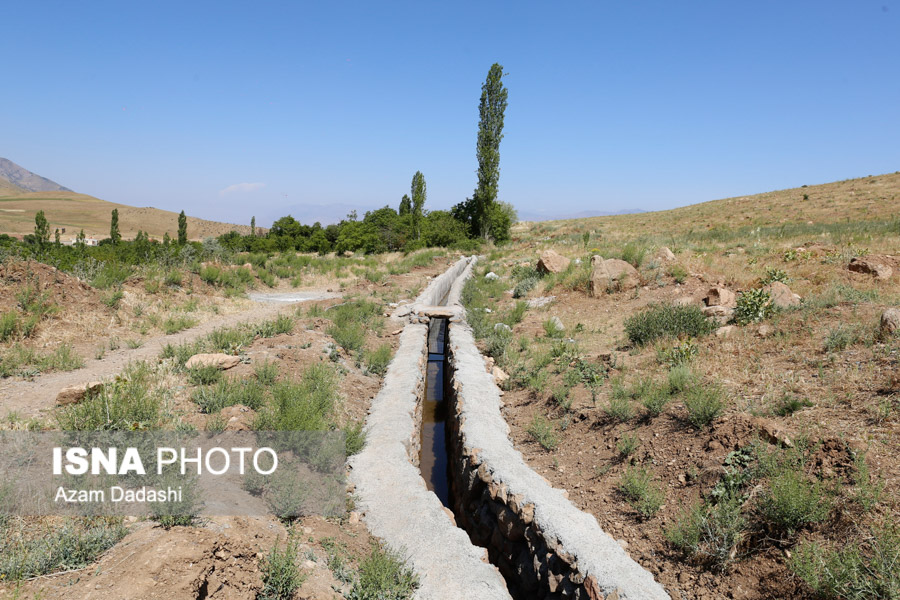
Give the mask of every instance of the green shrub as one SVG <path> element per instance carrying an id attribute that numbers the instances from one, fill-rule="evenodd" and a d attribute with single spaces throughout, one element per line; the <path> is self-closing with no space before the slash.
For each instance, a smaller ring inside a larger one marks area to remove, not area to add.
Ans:
<path id="1" fill-rule="evenodd" d="M 673 394 L 681 393 L 697 385 L 698 377 L 688 365 L 681 364 L 671 368 L 668 374 L 668 383 L 669 391 Z"/>
<path id="2" fill-rule="evenodd" d="M 170 529 L 177 526 L 188 527 L 197 523 L 202 505 L 196 479 L 192 477 L 185 478 L 170 472 L 164 472 L 161 478 L 156 481 L 154 485 L 163 489 L 181 487 L 181 498 L 177 500 L 153 503 L 150 509 L 152 519 L 160 524 L 164 529 Z"/>
<path id="3" fill-rule="evenodd" d="M 378 375 L 385 375 L 392 356 L 392 349 L 389 343 L 384 343 L 374 350 L 364 352 L 367 369 L 369 372 Z"/>
<path id="4" fill-rule="evenodd" d="M 257 364 L 254 369 L 256 380 L 260 385 L 268 387 L 275 383 L 279 374 L 279 368 L 277 363 L 266 360 L 261 363 Z"/>
<path id="5" fill-rule="evenodd" d="M 64 518 L 46 530 L 35 531 L 24 522 L 16 521 L 5 523 L 0 541 L 0 581 L 14 581 L 46 575 L 57 572 L 80 569 L 90 564 L 125 536 L 127 532 L 120 519 L 92 517 L 78 519 Z"/>
<path id="6" fill-rule="evenodd" d="M 45 370 L 71 371 L 84 367 L 84 359 L 75 351 L 74 347 L 68 344 L 63 344 L 50 354 L 45 356 L 40 362 L 41 367 Z"/>
<path id="7" fill-rule="evenodd" d="M 563 337 L 565 331 L 564 327 L 561 327 L 558 319 L 554 318 L 549 318 L 543 322 L 543 327 L 547 336 L 554 339 L 558 339 Z"/>
<path id="8" fill-rule="evenodd" d="M 264 269 L 259 269 L 256 273 L 257 277 L 267 286 L 273 288 L 276 286 L 277 282 L 275 275 L 268 271 Z"/>
<path id="9" fill-rule="evenodd" d="M 790 280 L 790 278 L 784 270 L 772 267 L 766 267 L 765 270 L 766 274 L 761 280 L 760 284 L 764 286 L 774 282 L 779 282 L 787 284 Z"/>
<path id="10" fill-rule="evenodd" d="M 666 406 L 671 399 L 670 393 L 670 389 L 665 386 L 656 384 L 652 384 L 640 393 L 640 400 L 646 411 L 648 419 L 655 418 L 662 414 Z"/>
<path id="11" fill-rule="evenodd" d="M 544 448 L 549 451 L 555 450 L 559 442 L 557 434 L 552 423 L 542 416 L 535 415 L 526 431 Z"/>
<path id="12" fill-rule="evenodd" d="M 132 275 L 131 269 L 127 266 L 117 262 L 104 262 L 100 270 L 91 282 L 92 286 L 99 289 L 118 288 Z"/>
<path id="13" fill-rule="evenodd" d="M 671 526 L 664 528 L 664 535 L 673 546 L 691 557 L 712 565 L 719 570 L 725 570 L 735 559 L 739 547 L 744 538 L 747 523 L 741 511 L 741 501 L 737 498 L 729 498 L 711 506 L 701 503 L 697 503 L 682 513 Z"/>
<path id="14" fill-rule="evenodd" d="M 169 287 L 181 287 L 183 280 L 183 275 L 181 271 L 175 270 L 171 270 L 166 273 L 164 281 L 165 285 Z"/>
<path id="15" fill-rule="evenodd" d="M 187 370 L 188 381 L 193 385 L 209 385 L 217 382 L 222 379 L 222 372 L 217 365 L 202 365 L 195 366 Z"/>
<path id="16" fill-rule="evenodd" d="M 535 288 L 540 279 L 537 275 L 520 280 L 513 288 L 513 298 L 517 299 L 526 296 L 531 290 Z"/>
<path id="17" fill-rule="evenodd" d="M 521 322 L 523 319 L 528 307 L 527 302 L 523 301 L 517 301 L 513 308 L 504 318 L 502 322 L 511 327 Z"/>
<path id="18" fill-rule="evenodd" d="M 627 457 L 631 455 L 636 451 L 640 444 L 640 440 L 636 434 L 630 434 L 626 435 L 623 435 L 616 445 L 619 452 L 623 457 Z"/>
<path id="19" fill-rule="evenodd" d="M 829 330 L 824 343 L 824 348 L 826 352 L 830 352 L 841 351 L 852 345 L 865 341 L 865 336 L 860 327 L 849 326 L 841 324 L 836 327 Z"/>
<path id="20" fill-rule="evenodd" d="M 298 556 L 298 546 L 296 541 L 288 538 L 284 550 L 280 550 L 277 542 L 261 564 L 263 587 L 256 597 L 257 600 L 291 600 L 305 579 L 298 569 L 296 564 Z"/>
<path id="21" fill-rule="evenodd" d="M 808 400 L 804 398 L 799 398 L 792 394 L 785 393 L 781 397 L 775 404 L 773 411 L 779 416 L 786 417 L 803 408 L 812 406 L 812 403 Z"/>
<path id="22" fill-rule="evenodd" d="M 161 324 L 161 328 L 166 335 L 170 335 L 192 327 L 197 324 L 197 319 L 186 315 L 174 315 L 165 319 Z"/>
<path id="23" fill-rule="evenodd" d="M 855 469 L 854 480 L 856 487 L 854 498 L 865 511 L 869 511 L 877 505 L 880 500 L 885 487 L 885 482 L 878 477 L 872 475 L 868 466 L 864 453 L 859 453 L 854 458 L 854 467 Z"/>
<path id="24" fill-rule="evenodd" d="M 641 312 L 625 320 L 625 330 L 629 339 L 633 344 L 641 346 L 664 337 L 701 337 L 710 333 L 714 330 L 716 325 L 711 321 L 707 319 L 700 308 L 696 306 L 664 305 L 653 305 Z"/>
<path id="25" fill-rule="evenodd" d="M 761 289 L 752 289 L 739 294 L 736 307 L 734 313 L 734 321 L 740 325 L 745 325 L 762 321 L 770 317 L 774 312 L 775 308 L 770 295 L 768 291 Z"/>
<path id="26" fill-rule="evenodd" d="M 0 319 L 0 342 L 5 342 L 17 334 L 19 329 L 19 317 L 17 312 L 13 310 L 14 311 L 5 312 Z"/>
<path id="27" fill-rule="evenodd" d="M 698 429 L 702 429 L 713 421 L 721 414 L 725 407 L 724 392 L 720 387 L 714 385 L 710 386 L 696 386 L 687 391 L 685 397 L 685 404 L 688 414 L 688 421 Z"/>
<path id="28" fill-rule="evenodd" d="M 658 353 L 659 362 L 673 366 L 681 365 L 690 362 L 699 352 L 699 347 L 693 339 L 687 339 L 668 348 L 661 348 Z"/>
<path id="29" fill-rule="evenodd" d="M 646 468 L 634 466 L 626 469 L 623 473 L 618 486 L 619 491 L 625 496 L 627 502 L 644 518 L 648 518 L 654 515 L 661 507 L 665 498 L 664 493 L 653 481 L 652 475 Z"/>
<path id="30" fill-rule="evenodd" d="M 412 570 L 406 567 L 402 559 L 394 553 L 377 546 L 360 564 L 358 576 L 348 596 L 348 600 L 408 600 L 412 598 L 419 584 L 416 576 Z"/>
<path id="31" fill-rule="evenodd" d="M 257 416 L 254 422 L 254 429 L 262 431 L 325 431 L 331 429 L 331 418 L 337 398 L 337 376 L 329 365 L 322 363 L 316 363 L 305 370 L 299 383 L 291 381 L 281 381 L 272 386 L 270 400 Z"/>
<path id="32" fill-rule="evenodd" d="M 772 479 L 769 489 L 759 502 L 759 510 L 764 519 L 778 530 L 790 535 L 796 530 L 806 525 L 823 521 L 828 515 L 831 509 L 831 503 L 820 482 L 809 482 L 802 473 L 790 468 L 786 468 Z"/>
<path id="33" fill-rule="evenodd" d="M 346 426 L 343 429 L 345 444 L 345 451 L 347 456 L 351 456 L 361 451 L 365 444 L 365 431 L 361 422 L 357 422 Z"/>
<path id="34" fill-rule="evenodd" d="M 634 408 L 628 398 L 619 396 L 613 394 L 610 398 L 608 404 L 603 408 L 603 412 L 611 419 L 616 422 L 626 422 L 634 417 Z"/>
<path id="35" fill-rule="evenodd" d="M 86 398 L 81 402 L 63 407 L 57 412 L 56 417 L 60 428 L 65 431 L 130 430 L 157 428 L 161 419 L 162 403 L 159 393 L 151 393 L 149 387 L 151 370 L 147 363 L 130 363 L 115 381 L 104 385 L 99 393 Z"/>
<path id="36" fill-rule="evenodd" d="M 867 538 L 855 543 L 849 541 L 836 548 L 827 548 L 815 543 L 804 544 L 797 548 L 788 563 L 791 570 L 819 596 L 827 600 L 895 600 L 900 597 L 900 538 L 900 532 L 895 525 L 885 525 L 874 529 Z"/>
<path id="37" fill-rule="evenodd" d="M 629 243 L 625 245 L 622 251 L 622 260 L 629 263 L 633 266 L 638 269 L 642 266 L 648 250 L 645 246 Z"/>
<path id="38" fill-rule="evenodd" d="M 668 274 L 674 279 L 676 283 L 683 283 L 686 279 L 689 273 L 684 267 L 678 264 L 669 264 L 668 270 Z"/>
<path id="39" fill-rule="evenodd" d="M 250 380 L 227 380 L 223 379 L 214 385 L 199 388 L 192 394 L 192 400 L 207 414 L 215 413 L 228 406 L 242 405 L 255 410 L 259 409 L 264 403 L 264 391 L 262 386 L 258 381 Z"/>
<path id="40" fill-rule="evenodd" d="M 221 285 L 222 269 L 214 265 L 205 266 L 200 268 L 199 275 L 201 280 L 210 285 Z"/>

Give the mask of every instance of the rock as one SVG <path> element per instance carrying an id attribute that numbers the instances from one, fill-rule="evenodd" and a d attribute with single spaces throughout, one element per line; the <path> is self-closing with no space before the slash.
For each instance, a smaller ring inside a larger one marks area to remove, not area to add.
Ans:
<path id="1" fill-rule="evenodd" d="M 500 278 L 497 274 L 492 271 L 485 275 L 485 279 L 491 281 L 496 280 Z"/>
<path id="2" fill-rule="evenodd" d="M 779 444 L 788 448 L 793 447 L 793 443 L 786 430 L 778 424 L 772 420 L 760 417 L 755 417 L 750 421 L 753 425 L 762 435 L 768 441 L 773 444 Z"/>
<path id="3" fill-rule="evenodd" d="M 676 258 L 673 252 L 667 247 L 661 247 L 656 256 L 662 261 L 674 261 Z"/>
<path id="4" fill-rule="evenodd" d="M 733 325 L 728 325 L 718 328 L 715 332 L 716 337 L 729 337 L 737 328 Z"/>
<path id="5" fill-rule="evenodd" d="M 240 357 L 229 355 L 221 353 L 215 354 L 198 354 L 191 356 L 185 364 L 185 368 L 190 369 L 196 367 L 215 366 L 222 370 L 226 370 L 232 368 L 240 363 Z"/>
<path id="6" fill-rule="evenodd" d="M 735 293 L 723 287 L 712 287 L 707 293 L 705 300 L 706 306 L 721 306 L 733 308 L 736 307 L 736 297 Z"/>
<path id="7" fill-rule="evenodd" d="M 550 303 L 555 300 L 556 296 L 547 296 L 545 297 L 540 297 L 529 299 L 525 302 L 529 308 L 537 308 L 542 307 Z"/>
<path id="8" fill-rule="evenodd" d="M 688 306 L 696 303 L 693 297 L 687 296 L 682 296 L 673 300 L 673 304 L 677 306 Z"/>
<path id="9" fill-rule="evenodd" d="M 702 313 L 708 317 L 730 317 L 733 315 L 734 309 L 726 306 L 716 305 L 711 306 L 707 306 L 702 309 Z"/>
<path id="10" fill-rule="evenodd" d="M 549 320 L 551 325 L 556 331 L 561 333 L 565 331 L 565 327 L 564 325 L 558 316 L 552 316 Z"/>
<path id="11" fill-rule="evenodd" d="M 602 591 L 596 579 L 593 575 L 588 575 L 585 579 L 584 586 L 588 600 L 605 600 L 605 596 Z"/>
<path id="12" fill-rule="evenodd" d="M 60 390 L 57 396 L 56 401 L 58 405 L 66 405 L 80 402 L 89 396 L 100 392 L 104 384 L 99 381 L 93 381 L 87 383 L 68 386 Z"/>
<path id="13" fill-rule="evenodd" d="M 564 257 L 552 250 L 546 250 L 541 254 L 537 264 L 537 269 L 545 273 L 558 273 L 564 271 L 569 265 L 570 261 L 568 258 Z"/>
<path id="14" fill-rule="evenodd" d="M 800 296 L 793 293 L 787 285 L 781 282 L 776 281 L 769 284 L 764 287 L 765 291 L 769 292 L 772 299 L 772 303 L 779 308 L 786 308 L 800 305 Z"/>
<path id="15" fill-rule="evenodd" d="M 894 335 L 900 332 L 900 309 L 895 308 L 891 308 L 884 311 L 881 316 L 879 330 L 882 335 Z"/>
<path id="16" fill-rule="evenodd" d="M 600 256 L 592 256 L 591 261 L 592 270 L 590 284 L 590 289 L 592 297 L 598 297 L 607 292 L 618 290 L 627 290 L 635 288 L 640 284 L 639 272 L 630 264 L 620 259 L 604 259 Z"/>
<path id="17" fill-rule="evenodd" d="M 352 257 L 354 254 L 354 252 L 349 250 L 347 250 L 343 252 L 343 255 L 346 257 Z"/>
<path id="18" fill-rule="evenodd" d="M 501 331 L 510 332 L 512 331 L 510 327 L 504 323 L 500 322 L 502 323 L 496 323 L 493 328 L 495 332 Z"/>
<path id="19" fill-rule="evenodd" d="M 857 258 L 853 258 L 849 264 L 848 269 L 855 272 L 874 275 L 876 279 L 883 280 L 889 279 L 893 273 L 892 267 L 884 263 L 869 259 Z"/>
<path id="20" fill-rule="evenodd" d="M 499 386 L 511 377 L 503 371 L 500 367 L 494 366 L 492 369 L 492 373 L 494 380 L 495 384 Z"/>
<path id="21" fill-rule="evenodd" d="M 771 325 L 766 324 L 762 324 L 757 330 L 757 335 L 762 338 L 766 338 L 772 334 L 774 330 Z"/>

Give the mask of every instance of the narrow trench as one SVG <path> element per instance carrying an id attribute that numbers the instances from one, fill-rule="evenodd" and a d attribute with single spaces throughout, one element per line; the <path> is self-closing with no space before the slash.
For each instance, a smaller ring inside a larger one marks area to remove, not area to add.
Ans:
<path id="1" fill-rule="evenodd" d="M 452 376 L 449 363 L 448 335 L 449 319 L 441 317 L 432 317 L 429 321 L 427 343 L 428 358 L 426 372 L 421 425 L 419 467 L 428 489 L 434 492 L 445 507 L 454 512 L 458 526 L 467 532 L 473 544 L 480 546 L 463 524 L 472 523 L 472 519 L 459 514 L 465 504 L 454 496 L 454 486 L 452 482 L 451 462 L 454 458 L 453 424 L 448 421 L 452 414 L 453 395 Z M 489 547 L 487 556 L 498 569 L 506 581 L 508 590 L 514 600 L 523 600 L 533 597 L 523 592 L 521 583 L 513 572 L 498 563 L 496 553 Z"/>
<path id="2" fill-rule="evenodd" d="M 428 351 L 422 416 L 420 454 L 420 470 L 429 490 L 436 494 L 444 506 L 453 509 L 450 494 L 447 431 L 448 404 L 445 400 L 448 394 L 447 357 L 445 346 L 448 323 L 448 319 L 435 317 L 430 319 L 427 339 Z"/>

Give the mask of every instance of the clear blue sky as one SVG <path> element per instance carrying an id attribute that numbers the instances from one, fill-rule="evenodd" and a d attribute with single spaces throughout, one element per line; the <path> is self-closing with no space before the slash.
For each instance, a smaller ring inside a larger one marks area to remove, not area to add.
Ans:
<path id="1" fill-rule="evenodd" d="M 5 3 L 0 51 L 5 59 L 0 96 L 0 155 L 73 189 L 108 200 L 245 223 L 256 213 L 260 223 L 289 211 L 304 221 L 302 205 L 396 206 L 417 169 L 426 174 L 429 208 L 447 208 L 470 195 L 475 186 L 475 145 L 479 89 L 492 62 L 504 65 L 509 98 L 501 157 L 500 198 L 527 212 L 667 208 L 706 200 L 900 170 L 900 4 L 897 0 L 540 2 L 455 1 L 379 2 L 46 2 L 31 0 Z"/>

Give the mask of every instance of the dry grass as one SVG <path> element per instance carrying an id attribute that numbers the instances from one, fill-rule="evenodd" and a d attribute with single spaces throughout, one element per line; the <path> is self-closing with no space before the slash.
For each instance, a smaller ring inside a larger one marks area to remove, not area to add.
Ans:
<path id="1" fill-rule="evenodd" d="M 23 194 L 0 196 L 0 233 L 19 236 L 33 232 L 35 214 L 40 210 L 44 211 L 50 223 L 51 232 L 57 228 L 66 229 L 63 240 L 73 238 L 83 228 L 87 236 L 101 239 L 109 236 L 110 216 L 112 209 L 118 209 L 120 232 L 125 239 L 132 239 L 140 229 L 147 233 L 151 238 L 162 239 L 167 231 L 172 238 L 177 238 L 178 213 L 149 207 L 140 208 L 104 201 L 88 195 L 71 192 L 36 192 Z M 250 234 L 250 225 L 235 225 L 210 221 L 188 216 L 188 234 L 190 239 L 201 240 L 206 237 L 221 235 L 234 229 L 243 234 Z"/>

